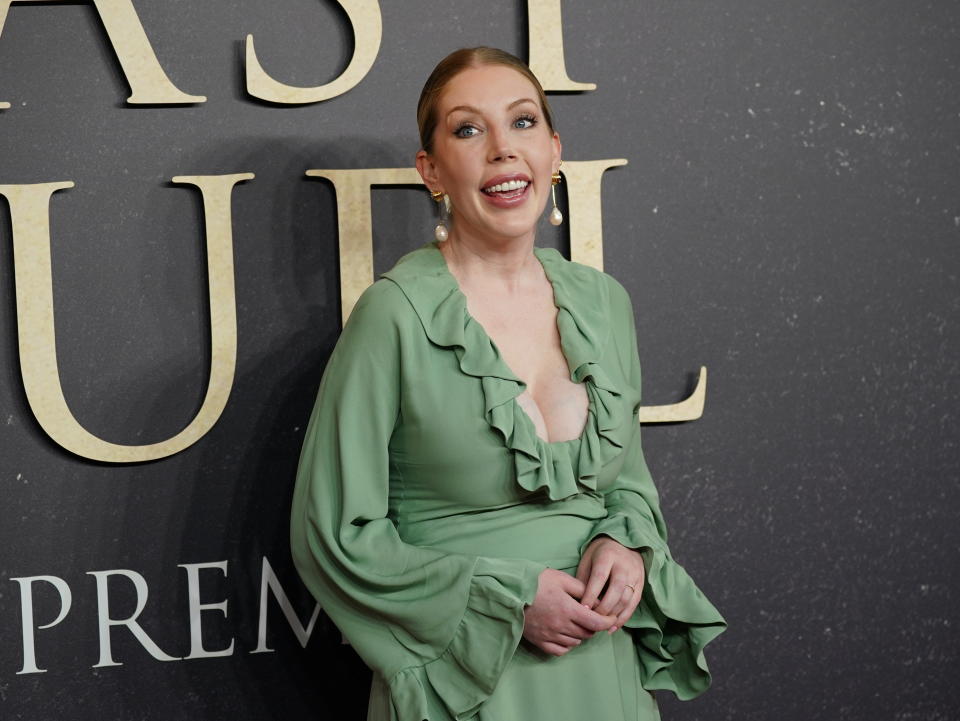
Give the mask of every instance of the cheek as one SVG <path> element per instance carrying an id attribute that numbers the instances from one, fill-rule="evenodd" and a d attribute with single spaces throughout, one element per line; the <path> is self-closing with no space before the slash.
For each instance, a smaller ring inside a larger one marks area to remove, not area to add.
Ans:
<path id="1" fill-rule="evenodd" d="M 476 174 L 472 172 L 470 158 L 460 153 L 456 153 L 450 152 L 445 155 L 444 163 L 438 166 L 440 177 L 444 179 L 447 185 L 452 188 L 456 187 L 462 189 L 470 186 L 475 183 L 474 177 Z"/>

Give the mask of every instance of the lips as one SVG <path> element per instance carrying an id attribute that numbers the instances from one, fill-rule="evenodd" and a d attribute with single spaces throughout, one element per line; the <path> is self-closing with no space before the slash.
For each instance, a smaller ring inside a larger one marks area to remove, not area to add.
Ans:
<path id="1" fill-rule="evenodd" d="M 517 206 L 525 202 L 531 193 L 532 182 L 529 177 L 523 174 L 498 175 L 486 181 L 481 188 L 481 192 L 487 202 L 495 207 L 506 209 Z"/>
<path id="2" fill-rule="evenodd" d="M 484 182 L 481 187 L 481 191 L 488 195 L 518 195 L 524 191 L 531 183 L 530 178 L 523 174 L 516 173 L 507 175 L 498 175 Z"/>
<path id="3" fill-rule="evenodd" d="M 488 194 L 501 193 L 510 193 L 516 191 L 525 189 L 529 184 L 527 181 L 519 180 L 513 180 L 490 186 L 483 188 L 483 192 Z"/>

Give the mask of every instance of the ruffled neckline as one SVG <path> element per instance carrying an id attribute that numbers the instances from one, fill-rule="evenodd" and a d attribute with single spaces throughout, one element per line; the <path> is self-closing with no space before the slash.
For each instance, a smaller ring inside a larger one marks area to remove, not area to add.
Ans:
<path id="1" fill-rule="evenodd" d="M 601 362 L 611 334 L 609 286 L 599 270 L 566 260 L 555 248 L 533 248 L 553 288 L 561 346 L 573 382 L 584 383 L 589 399 L 588 419 L 579 438 L 551 443 L 538 437 L 533 421 L 516 400 L 527 386 L 510 368 L 481 324 L 468 313 L 466 299 L 435 240 L 401 257 L 392 269 L 380 274 L 398 285 L 413 306 L 431 343 L 454 350 L 461 372 L 479 378 L 483 392 L 485 418 L 513 454 L 517 484 L 530 493 L 544 493 L 554 501 L 588 490 L 596 491 L 599 470 L 621 451 L 630 434 L 631 409 L 625 408 L 623 390 L 616 386 Z"/>

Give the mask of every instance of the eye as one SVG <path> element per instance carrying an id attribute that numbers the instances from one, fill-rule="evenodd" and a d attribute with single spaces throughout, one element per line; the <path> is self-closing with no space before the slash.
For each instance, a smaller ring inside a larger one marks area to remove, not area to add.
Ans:
<path id="1" fill-rule="evenodd" d="M 537 124 L 537 120 L 532 114 L 524 114 L 517 117 L 514 122 L 514 127 L 521 129 L 527 129 L 531 128 Z"/>
<path id="2" fill-rule="evenodd" d="M 454 132 L 454 136 L 461 138 L 473 137 L 475 135 L 479 133 L 479 129 L 472 125 L 465 123 L 457 128 Z"/>

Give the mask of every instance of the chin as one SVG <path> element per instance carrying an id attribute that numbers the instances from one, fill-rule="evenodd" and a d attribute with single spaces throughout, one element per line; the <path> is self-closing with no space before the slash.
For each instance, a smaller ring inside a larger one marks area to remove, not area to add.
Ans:
<path id="1" fill-rule="evenodd" d="M 517 220 L 512 222 L 496 224 L 492 226 L 493 233 L 499 236 L 514 239 L 526 237 L 535 234 L 537 223 L 536 221 L 530 222 L 529 220 L 521 221 Z"/>

